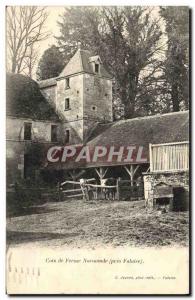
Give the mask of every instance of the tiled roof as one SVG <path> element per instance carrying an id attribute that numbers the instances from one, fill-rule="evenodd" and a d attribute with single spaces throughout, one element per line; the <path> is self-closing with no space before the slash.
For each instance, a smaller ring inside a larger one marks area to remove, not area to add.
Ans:
<path id="1" fill-rule="evenodd" d="M 59 78 L 62 77 L 70 76 L 71 75 L 83 72 L 94 74 L 93 67 L 92 69 L 92 65 L 90 62 L 90 58 L 93 57 L 93 58 L 96 57 L 92 55 L 88 50 L 84 50 L 78 49 L 74 56 L 72 57 L 59 76 Z M 100 71 L 100 76 L 112 79 L 112 77 L 107 71 L 103 65 L 104 64 L 101 64 Z"/>

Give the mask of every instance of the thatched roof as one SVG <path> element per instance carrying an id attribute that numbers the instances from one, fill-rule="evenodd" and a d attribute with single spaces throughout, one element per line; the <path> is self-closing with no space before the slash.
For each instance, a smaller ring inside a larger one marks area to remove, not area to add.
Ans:
<path id="1" fill-rule="evenodd" d="M 49 104 L 40 91 L 38 84 L 35 81 L 28 77 L 20 74 L 16 74 L 8 73 L 6 83 L 6 114 L 9 116 L 37 119 L 40 120 L 49 120 L 58 121 L 59 119 L 53 108 Z"/>
<path id="2" fill-rule="evenodd" d="M 189 140 L 189 111 L 181 111 L 179 112 L 169 113 L 160 115 L 156 115 L 131 119 L 117 121 L 110 124 L 100 124 L 94 131 L 87 144 L 94 145 L 130 145 L 134 144 L 141 145 L 149 145 L 149 143 L 157 144 L 162 143 L 177 142 Z"/>
<path id="3" fill-rule="evenodd" d="M 167 114 L 150 116 L 119 121 L 108 124 L 100 124 L 95 128 L 91 136 L 86 144 L 92 149 L 96 146 L 115 146 L 116 148 L 119 146 L 131 146 L 129 145 L 143 146 L 143 157 L 146 157 L 149 162 L 149 144 L 157 144 L 177 142 L 188 141 L 189 139 L 189 111 L 182 111 Z M 117 163 L 116 161 L 111 163 L 102 162 L 92 163 L 93 162 L 87 163 L 76 163 L 72 161 L 71 163 L 56 163 L 52 164 L 52 168 L 58 168 L 56 169 L 64 168 L 69 169 L 74 168 L 106 166 L 111 165 L 115 166 L 125 164 L 123 163 Z"/>
<path id="4" fill-rule="evenodd" d="M 131 119 L 118 121 L 111 124 L 103 125 L 99 125 L 92 135 L 90 139 L 87 144 L 93 147 L 99 145 L 103 146 L 112 145 L 119 146 L 138 145 L 144 147 L 144 156 L 147 157 L 149 156 L 149 144 L 156 144 L 176 142 L 187 141 L 189 140 L 189 111 L 180 111 L 182 112 L 177 112 L 151 116 Z"/>

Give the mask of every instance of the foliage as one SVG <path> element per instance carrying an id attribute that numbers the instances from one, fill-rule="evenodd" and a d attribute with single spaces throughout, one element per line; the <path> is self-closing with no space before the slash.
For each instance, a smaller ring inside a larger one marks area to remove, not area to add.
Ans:
<path id="1" fill-rule="evenodd" d="M 189 8 L 180 6 L 176 7 L 167 6 L 169 7 L 162 7 L 160 12 L 166 23 L 166 31 L 168 38 L 168 46 L 166 54 L 166 59 L 163 70 L 163 73 L 165 81 L 165 93 L 167 96 L 167 98 L 171 100 L 172 106 L 173 111 L 178 111 L 182 109 L 188 109 L 189 105 Z"/>
<path id="2" fill-rule="evenodd" d="M 45 51 L 39 62 L 38 68 L 37 71 L 37 78 L 38 80 L 42 80 L 50 78 L 57 77 L 62 70 L 64 66 L 63 61 L 63 54 L 60 52 L 58 47 L 54 45 L 53 45 Z"/>
<path id="3" fill-rule="evenodd" d="M 101 8 L 93 7 L 73 7 L 67 8 L 59 23 L 61 35 L 57 37 L 58 43 L 64 53 L 67 62 L 76 50 L 78 41 L 81 41 L 83 48 L 90 50 L 95 54 L 100 54 L 104 63 L 115 78 L 114 95 L 114 101 L 119 98 L 124 107 L 125 118 L 133 117 L 142 114 L 143 102 L 145 98 L 150 99 L 151 105 L 144 113 L 149 114 L 153 112 L 153 104 L 158 96 L 156 85 L 159 79 L 159 72 L 163 61 L 158 59 L 158 52 L 162 50 L 162 45 L 159 43 L 162 35 L 158 20 L 152 20 L 150 8 L 138 6 L 132 7 L 105 7 Z"/>

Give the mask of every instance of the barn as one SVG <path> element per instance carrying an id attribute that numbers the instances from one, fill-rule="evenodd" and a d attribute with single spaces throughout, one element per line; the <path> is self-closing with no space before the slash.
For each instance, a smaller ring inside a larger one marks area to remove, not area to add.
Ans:
<path id="1" fill-rule="evenodd" d="M 73 161 L 67 162 L 60 162 L 53 164 L 48 164 L 47 168 L 55 170 L 63 169 L 66 179 L 77 180 L 82 177 L 87 178 L 95 178 L 100 183 L 102 179 L 112 177 L 119 178 L 128 181 L 130 186 L 144 185 L 144 194 L 145 199 L 149 198 L 152 191 L 156 185 L 161 184 L 177 187 L 181 187 L 185 190 L 189 190 L 189 111 L 178 112 L 119 121 L 107 124 L 99 124 L 91 134 L 88 140 L 82 147 L 88 146 L 91 148 L 112 146 L 116 148 L 134 146 L 135 151 L 137 146 L 142 147 L 142 159 L 138 162 L 134 161 L 126 163 L 125 161 L 118 161 L 116 158 L 109 162 L 106 160 L 94 162 L 86 162 L 82 163 Z M 115 151 L 116 156 L 121 153 Z"/>
<path id="2" fill-rule="evenodd" d="M 119 179 L 126 180 L 128 187 L 143 186 L 143 197 L 148 198 L 155 185 L 168 185 L 188 190 L 189 174 L 189 111 L 182 111 L 117 121 L 113 121 L 112 77 L 106 69 L 100 57 L 79 47 L 64 69 L 58 77 L 42 81 L 38 83 L 22 75 L 14 74 L 9 74 L 7 82 L 7 168 L 8 182 L 13 182 L 19 180 L 43 178 L 49 179 L 49 183 L 53 181 L 78 180 L 82 178 L 95 178 L 100 184 L 102 179 L 113 177 Z M 48 149 L 62 146 L 67 147 L 72 146 L 93 149 L 100 147 L 112 150 L 112 159 L 104 159 L 84 161 L 78 161 L 70 160 L 65 162 L 59 161 L 52 163 L 47 160 Z M 133 155 L 130 159 L 120 159 L 119 156 L 123 157 L 124 152 L 120 154 L 124 149 Z"/>

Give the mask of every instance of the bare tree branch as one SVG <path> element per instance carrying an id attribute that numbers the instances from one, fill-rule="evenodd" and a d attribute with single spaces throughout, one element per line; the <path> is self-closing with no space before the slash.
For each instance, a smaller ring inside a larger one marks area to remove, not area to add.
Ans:
<path id="1" fill-rule="evenodd" d="M 11 68 L 12 73 L 20 73 L 24 71 L 27 67 L 28 64 L 28 69 L 27 73 L 32 75 L 32 66 L 34 66 L 34 59 L 38 57 L 33 54 L 35 50 L 34 45 L 38 42 L 44 40 L 50 36 L 49 32 L 44 31 L 44 25 L 47 18 L 48 14 L 45 7 L 29 6 L 7 6 L 7 39 L 8 55 L 10 60 Z M 27 65 L 27 57 L 30 61 Z"/>

